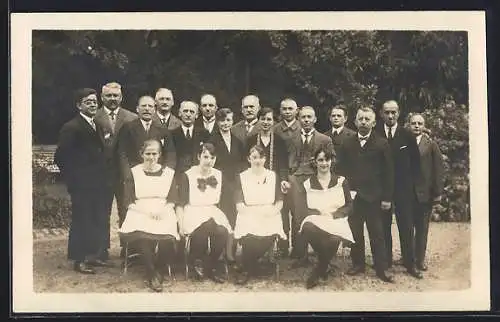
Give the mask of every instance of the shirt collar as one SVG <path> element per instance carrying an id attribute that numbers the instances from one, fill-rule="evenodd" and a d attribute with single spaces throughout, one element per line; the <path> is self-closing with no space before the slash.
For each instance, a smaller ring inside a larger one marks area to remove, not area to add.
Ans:
<path id="1" fill-rule="evenodd" d="M 140 119 L 140 120 L 144 127 L 151 125 L 152 121 L 153 120 L 147 121 L 146 121 L 142 119 Z"/>
<path id="2" fill-rule="evenodd" d="M 332 134 L 335 132 L 337 132 L 337 134 L 341 134 L 339 133 L 343 130 L 344 126 L 342 126 L 338 128 L 333 128 L 332 126 Z"/>
<path id="3" fill-rule="evenodd" d="M 162 113 L 157 112 L 157 115 L 160 120 L 164 119 L 166 122 L 169 118 L 171 113 L 169 113 L 165 115 L 161 114 Z"/>
<path id="4" fill-rule="evenodd" d="M 357 136 L 358 134 L 358 139 L 362 139 L 360 138 L 365 137 L 368 139 L 369 139 L 371 135 L 371 130 L 367 135 L 363 136 L 358 132 Z"/>
<path id="5" fill-rule="evenodd" d="M 286 127 L 291 127 L 295 124 L 297 120 L 295 119 L 294 119 L 290 122 L 289 122 L 285 120 L 283 120 Z"/>
<path id="6" fill-rule="evenodd" d="M 313 127 L 307 134 L 308 136 L 309 134 L 309 136 L 313 134 L 315 130 Z M 301 129 L 301 135 L 305 136 L 306 134 L 305 130 L 303 129 Z"/>
<path id="7" fill-rule="evenodd" d="M 188 127 L 187 127 L 183 124 L 182 123 L 181 127 L 184 133 L 184 135 L 189 128 L 190 131 L 192 136 L 192 132 L 194 131 L 192 131 L 194 127 L 194 125 L 192 124 Z"/>
<path id="8" fill-rule="evenodd" d="M 215 117 L 212 117 L 212 119 L 208 120 L 203 116 L 202 119 L 204 123 L 214 123 L 215 121 Z"/>
<path id="9" fill-rule="evenodd" d="M 94 122 L 93 118 L 87 116 L 80 112 L 80 114 L 88 123 L 92 125 L 93 122 L 94 124 Z"/>
<path id="10" fill-rule="evenodd" d="M 417 144 L 419 144 L 421 140 L 422 136 L 422 134 L 421 134 L 417 136 L 416 137 Z"/>
<path id="11" fill-rule="evenodd" d="M 249 122 L 245 120 L 245 125 L 248 126 L 254 126 L 258 121 L 257 117 L 256 119 L 252 120 L 249 124 Z"/>
<path id="12" fill-rule="evenodd" d="M 384 127 L 386 134 L 389 130 L 390 128 L 392 132 L 393 135 L 394 133 L 397 128 L 398 124 L 397 123 L 391 127 L 389 127 L 385 124 L 384 123 Z"/>
<path id="13" fill-rule="evenodd" d="M 108 115 L 113 111 L 111 110 L 105 106 L 104 105 L 104 109 L 107 115 L 108 113 Z M 117 107 L 114 111 L 115 115 L 117 115 L 119 111 L 120 107 Z"/>

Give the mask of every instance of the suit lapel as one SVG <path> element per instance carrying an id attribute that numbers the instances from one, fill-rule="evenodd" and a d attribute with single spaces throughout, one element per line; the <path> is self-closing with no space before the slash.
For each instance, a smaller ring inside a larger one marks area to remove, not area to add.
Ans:
<path id="1" fill-rule="evenodd" d="M 429 139 L 423 134 L 420 141 L 418 145 L 419 151 L 421 155 L 423 154 L 429 149 L 430 145 Z"/>

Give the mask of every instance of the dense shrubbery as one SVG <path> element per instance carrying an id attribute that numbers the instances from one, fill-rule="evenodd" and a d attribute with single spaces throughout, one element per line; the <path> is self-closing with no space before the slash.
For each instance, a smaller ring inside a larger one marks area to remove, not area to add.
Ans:
<path id="1" fill-rule="evenodd" d="M 68 227 L 70 219 L 71 203 L 67 195 L 53 193 L 53 187 L 54 183 L 53 176 L 44 166 L 34 160 L 32 164 L 33 191 L 33 228 L 37 229 L 42 228 L 57 228 Z"/>
<path id="2" fill-rule="evenodd" d="M 449 100 L 437 109 L 427 109 L 424 114 L 426 118 L 427 126 L 431 131 L 430 135 L 438 144 L 444 156 L 445 164 L 445 190 L 443 198 L 440 204 L 434 207 L 433 219 L 437 221 L 470 221 L 469 194 L 469 136 L 468 107 L 464 105 L 456 105 L 453 100 Z"/>

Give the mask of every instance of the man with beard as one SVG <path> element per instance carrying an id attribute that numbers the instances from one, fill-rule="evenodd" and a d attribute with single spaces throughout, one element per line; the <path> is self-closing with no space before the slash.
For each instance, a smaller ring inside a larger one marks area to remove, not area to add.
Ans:
<path id="1" fill-rule="evenodd" d="M 349 223 L 355 243 L 351 247 L 352 268 L 346 274 L 351 275 L 357 275 L 365 272 L 365 250 L 364 229 L 365 221 L 369 237 L 377 277 L 385 282 L 393 283 L 394 279 L 386 273 L 388 266 L 387 252 L 383 234 L 383 212 L 388 211 L 391 207 L 394 185 L 394 172 L 390 147 L 385 139 L 374 132 L 376 113 L 369 107 L 361 107 L 357 112 L 355 123 L 358 129 L 357 135 L 348 137 L 340 147 L 338 154 L 342 155 L 341 166 L 350 185 L 351 194 L 354 198 L 353 205 L 353 212 L 348 218 Z"/>
<path id="2" fill-rule="evenodd" d="M 246 95 L 242 100 L 242 109 L 243 119 L 234 125 L 231 130 L 232 132 L 238 139 L 246 144 L 247 137 L 254 135 L 260 131 L 261 126 L 257 118 L 257 114 L 260 109 L 260 105 L 259 98 L 254 95 Z"/>
<path id="3" fill-rule="evenodd" d="M 121 107 L 123 97 L 122 94 L 121 85 L 115 82 L 111 82 L 102 86 L 101 98 L 103 107 L 97 110 L 94 120 L 103 130 L 105 141 L 105 148 L 106 154 L 109 159 L 110 169 L 112 175 L 114 195 L 116 198 L 119 218 L 124 218 L 126 211 L 123 205 L 123 184 L 119 169 L 118 155 L 116 145 L 118 134 L 123 125 L 138 118 L 137 115 L 134 113 Z M 110 228 L 109 217 L 111 213 L 113 198 L 113 194 L 108 202 L 108 217 L 106 229 L 104 229 L 106 248 L 102 255 L 102 260 L 108 259 L 108 252 L 110 240 L 109 232 Z"/>
<path id="4" fill-rule="evenodd" d="M 156 91 L 155 97 L 155 101 L 156 113 L 154 113 L 152 118 L 153 122 L 161 124 L 163 129 L 171 131 L 181 126 L 181 122 L 176 116 L 172 114 L 172 108 L 174 104 L 174 100 L 172 90 L 165 88 L 161 88 Z"/>
<path id="5" fill-rule="evenodd" d="M 284 98 L 280 104 L 280 113 L 282 120 L 274 126 L 274 132 L 278 135 L 285 141 L 290 159 L 290 145 L 292 144 L 293 138 L 300 136 L 301 126 L 297 118 L 298 107 L 296 101 L 290 98 Z M 285 194 L 284 196 L 283 207 L 281 211 L 283 224 L 284 232 L 289 238 L 288 240 L 280 240 L 279 244 L 280 254 L 284 257 L 288 257 L 290 234 L 290 212 L 293 202 L 291 198 L 291 194 Z"/>
<path id="6" fill-rule="evenodd" d="M 96 274 L 92 266 L 109 266 L 107 262 L 101 260 L 103 252 L 106 248 L 104 230 L 107 226 L 109 235 L 109 226 L 108 203 L 112 196 L 112 189 L 107 156 L 106 157 L 103 128 L 93 120 L 97 110 L 97 92 L 93 89 L 84 88 L 76 93 L 76 106 L 79 111 L 78 115 L 61 128 L 58 145 L 55 155 L 55 162 L 60 169 L 71 198 L 71 221 L 68 244 L 68 259 L 74 260 L 74 271 L 85 274 Z"/>
<path id="7" fill-rule="evenodd" d="M 394 168 L 394 194 L 392 198 L 393 203 L 391 209 L 385 212 L 383 227 L 384 235 L 389 266 L 392 266 L 392 229 L 391 231 L 393 212 L 395 213 L 399 234 L 401 248 L 402 260 L 408 274 L 418 279 L 423 278 L 422 273 L 416 269 L 415 248 L 415 235 L 413 225 L 415 204 L 417 199 L 415 190 L 416 184 L 420 175 L 420 156 L 418 147 L 415 138 L 408 129 L 398 125 L 398 119 L 400 114 L 399 107 L 396 101 L 390 100 L 383 104 L 381 112 L 381 116 L 385 123 L 377 129 L 379 135 L 386 138 L 391 148 Z"/>
<path id="8" fill-rule="evenodd" d="M 294 268 L 303 266 L 307 266 L 309 262 L 307 254 L 307 244 L 299 233 L 300 226 L 307 213 L 306 204 L 302 191 L 303 187 L 303 182 L 309 178 L 314 173 L 313 162 L 313 157 L 314 153 L 317 149 L 322 148 L 335 156 L 335 153 L 331 139 L 327 136 L 318 132 L 314 127 L 317 120 L 314 108 L 310 106 L 303 106 L 299 112 L 299 120 L 301 124 L 301 133 L 293 138 L 290 145 L 290 183 L 291 187 L 290 191 L 291 195 L 290 197 L 293 201 L 292 214 L 292 257 L 298 259 L 293 265 Z"/>
<path id="9" fill-rule="evenodd" d="M 204 94 L 201 98 L 200 103 L 200 107 L 201 115 L 196 119 L 195 123 L 195 127 L 203 128 L 208 131 L 211 135 L 217 132 L 217 124 L 215 114 L 218 108 L 217 104 L 216 99 L 213 95 L 209 94 Z"/>

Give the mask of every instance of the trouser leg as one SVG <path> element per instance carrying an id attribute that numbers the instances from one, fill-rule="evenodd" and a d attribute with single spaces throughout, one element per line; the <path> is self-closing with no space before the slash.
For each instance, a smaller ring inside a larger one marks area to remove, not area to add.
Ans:
<path id="1" fill-rule="evenodd" d="M 364 268 L 365 264 L 365 250 L 364 227 L 365 220 L 364 217 L 364 210 L 363 202 L 356 198 L 354 201 L 353 209 L 353 213 L 348 217 L 348 222 L 353 236 L 354 242 L 351 246 L 350 254 L 352 262 L 353 267 L 360 267 Z"/>
<path id="2" fill-rule="evenodd" d="M 396 204 L 396 217 L 397 223 L 404 266 L 409 269 L 415 267 L 415 236 L 413 215 L 414 207 L 410 203 L 406 203 L 401 205 Z"/>
<path id="3" fill-rule="evenodd" d="M 380 215 L 382 227 L 382 234 L 386 251 L 386 257 L 388 261 L 388 265 L 392 267 L 393 256 L 392 252 L 393 246 L 392 233 L 393 211 L 393 206 L 390 210 L 386 211 L 380 211 Z"/>
<path id="4" fill-rule="evenodd" d="M 383 237 L 383 227 L 382 214 L 379 203 L 367 203 L 364 205 L 365 209 L 365 214 L 366 221 L 374 263 L 375 269 L 378 273 L 383 273 L 388 267 L 387 253 L 386 248 L 386 244 Z"/>
<path id="5" fill-rule="evenodd" d="M 307 256 L 307 242 L 305 242 L 303 236 L 299 233 L 301 224 L 303 220 L 307 214 L 307 210 L 305 197 L 302 191 L 301 187 L 303 183 L 309 176 L 300 176 L 291 176 L 290 180 L 291 186 L 290 193 L 293 201 L 292 212 L 292 238 L 293 252 L 295 257 L 302 258 Z"/>
<path id="6" fill-rule="evenodd" d="M 414 217 L 415 235 L 415 252 L 416 264 L 420 265 L 424 264 L 427 245 L 428 234 L 430 218 L 431 210 L 431 206 L 428 204 L 419 203 L 417 206 L 417 210 Z"/>

